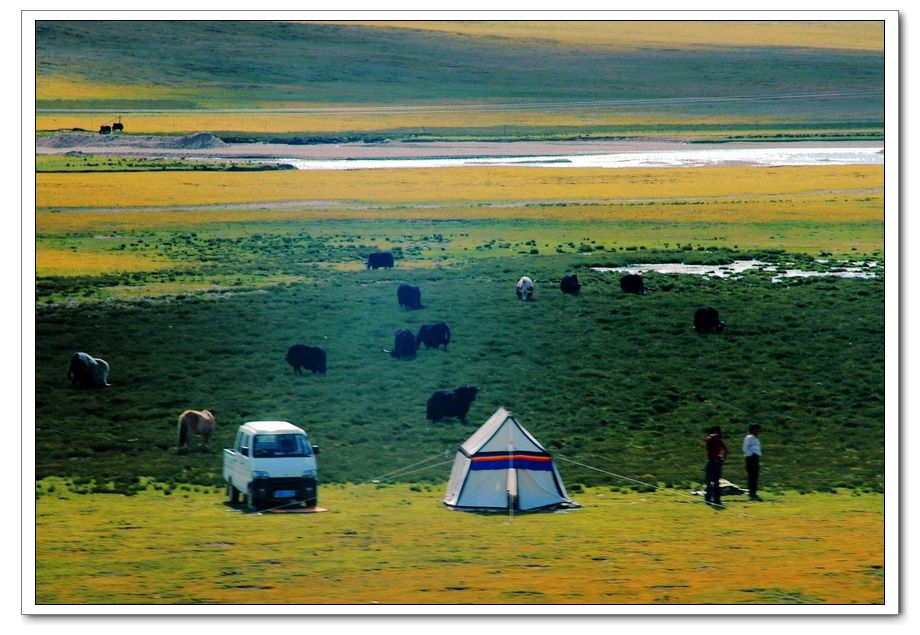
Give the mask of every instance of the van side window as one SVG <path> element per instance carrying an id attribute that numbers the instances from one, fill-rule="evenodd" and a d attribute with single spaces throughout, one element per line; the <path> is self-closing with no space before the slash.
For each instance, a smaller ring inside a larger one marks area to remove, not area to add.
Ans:
<path id="1" fill-rule="evenodd" d="M 249 456 L 249 449 L 251 445 L 251 437 L 248 435 L 243 435 L 241 442 L 241 446 L 239 452 L 245 456 Z"/>
<path id="2" fill-rule="evenodd" d="M 237 432 L 236 438 L 234 446 L 234 450 L 237 452 L 240 452 L 242 437 L 243 439 L 243 434 L 241 430 Z"/>

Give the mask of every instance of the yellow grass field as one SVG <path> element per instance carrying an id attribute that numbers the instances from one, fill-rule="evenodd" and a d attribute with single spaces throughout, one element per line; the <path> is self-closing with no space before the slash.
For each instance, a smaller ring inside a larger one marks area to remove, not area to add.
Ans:
<path id="1" fill-rule="evenodd" d="M 619 109 L 615 112 L 570 107 L 563 111 L 529 110 L 479 110 L 462 108 L 438 110 L 437 105 L 431 108 L 388 110 L 388 106 L 374 105 L 358 108 L 302 103 L 272 103 L 262 104 L 265 109 L 293 109 L 330 108 L 336 112 L 318 113 L 251 112 L 188 112 L 134 113 L 124 117 L 125 126 L 132 133 L 194 133 L 202 131 L 268 133 L 332 133 L 378 131 L 404 129 L 422 131 L 433 128 L 467 128 L 511 126 L 531 127 L 578 126 L 636 126 L 661 127 L 661 136 L 674 137 L 674 132 L 667 127 L 674 123 L 699 125 L 752 123 L 758 119 L 742 117 L 721 118 L 717 117 L 650 118 L 641 112 L 641 107 L 633 107 L 638 113 Z M 118 113 L 100 111 L 88 113 L 37 113 L 35 129 L 41 131 L 80 128 L 94 131 L 102 124 L 109 123 Z M 721 137 L 745 132 L 721 129 L 716 132 L 694 132 L 694 138 Z M 132 87 L 112 87 L 100 86 L 100 90 L 111 91 L 114 98 L 132 96 Z M 779 134 L 784 131 L 770 129 L 767 125 L 757 130 L 759 135 Z M 648 130 L 642 130 L 642 137 L 655 136 Z M 862 128 L 855 126 L 850 132 L 865 132 Z"/>
<path id="2" fill-rule="evenodd" d="M 875 202 L 876 218 L 883 211 L 880 203 L 883 184 L 883 166 L 832 166 L 828 167 L 721 167 L 678 169 L 596 169 L 500 167 L 469 167 L 445 169 L 393 169 L 334 171 L 290 171 L 247 173 L 216 172 L 110 173 L 43 173 L 37 175 L 36 205 L 37 209 L 184 206 L 293 201 L 361 201 L 381 203 L 449 203 L 533 201 L 630 201 L 728 197 L 743 199 L 780 195 L 805 197 L 843 192 L 855 198 L 868 197 Z M 578 215 L 577 209 L 561 213 Z"/>
<path id="3" fill-rule="evenodd" d="M 409 489 L 409 485 L 332 485 L 321 488 L 320 503 L 328 513 L 244 515 L 224 505 L 222 491 L 174 491 L 170 497 L 152 489 L 133 497 L 107 494 L 74 495 L 58 482 L 53 493 L 47 493 L 52 479 L 37 484 L 45 493 L 37 499 L 36 599 L 40 604 L 85 603 L 482 604 L 872 604 L 884 601 L 883 495 L 819 494 L 767 495 L 764 504 L 726 498 L 727 510 L 714 511 L 697 500 L 668 491 L 651 494 L 619 493 L 592 487 L 574 497 L 584 508 L 565 513 L 506 516 L 450 512 L 440 502 L 443 486 Z"/>
<path id="4" fill-rule="evenodd" d="M 332 206 L 320 209 L 277 210 L 270 207 L 258 210 L 220 209 L 173 210 L 69 213 L 38 212 L 36 216 L 39 234 L 90 231 L 120 231 L 182 228 L 229 223 L 249 226 L 251 232 L 259 231 L 255 223 L 336 221 L 341 220 L 491 220 L 618 221 L 655 222 L 765 223 L 794 221 L 805 222 L 881 222 L 883 215 L 881 194 L 828 194 L 790 198 L 760 198 L 727 202 L 716 202 L 699 199 L 699 205 L 662 202 L 612 203 L 567 205 L 504 206 L 500 204 L 485 206 L 401 207 L 377 208 Z"/>
<path id="5" fill-rule="evenodd" d="M 36 250 L 36 276 L 79 275 L 94 275 L 115 270 L 127 272 L 142 271 L 149 271 L 176 266 L 173 262 L 132 254 L 91 251 L 74 251 L 43 247 Z"/>
<path id="6" fill-rule="evenodd" d="M 580 242 L 586 234 L 603 245 L 663 247 L 691 243 L 752 248 L 778 247 L 806 253 L 879 250 L 883 245 L 884 202 L 881 167 L 837 166 L 766 168 L 733 167 L 641 170 L 622 170 L 483 167 L 404 170 L 244 172 L 38 173 L 36 262 L 38 276 L 66 276 L 159 269 L 180 263 L 115 249 L 110 234 L 149 231 L 203 231 L 214 236 L 245 236 L 270 230 L 285 233 L 308 227 L 318 235 L 338 232 L 332 221 L 379 222 L 463 220 L 472 222 L 451 236 L 451 255 L 480 255 L 476 248 L 499 235 L 512 242 L 539 238 L 543 249 L 559 243 Z M 433 245 L 413 264 L 430 267 L 440 262 L 440 246 Z M 79 238 L 74 250 L 62 248 L 61 237 L 94 236 L 99 239 Z M 533 223 L 550 222 L 552 230 L 537 231 Z M 377 245 L 391 246 L 385 235 Z M 137 289 L 118 289 L 133 294 Z"/>
<path id="7" fill-rule="evenodd" d="M 881 51 L 884 46 L 883 22 L 876 21 L 837 21 L 831 22 L 805 21 L 585 21 L 364 21 L 341 23 L 382 28 L 408 28 L 476 36 L 548 41 L 567 46 L 591 46 L 614 50 L 654 47 L 677 48 L 711 48 L 769 46 Z"/>

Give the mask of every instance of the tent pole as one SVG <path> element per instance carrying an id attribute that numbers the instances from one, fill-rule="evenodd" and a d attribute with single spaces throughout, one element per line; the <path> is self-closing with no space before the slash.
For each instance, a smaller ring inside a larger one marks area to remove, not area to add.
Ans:
<path id="1" fill-rule="evenodd" d="M 509 506 L 509 522 L 513 522 L 515 499 L 510 490 L 511 479 L 513 474 L 515 477 L 515 490 L 517 489 L 516 484 L 516 474 L 514 474 L 513 461 L 513 437 L 512 426 L 508 425 L 509 435 L 509 443 L 508 448 L 509 462 L 508 473 L 506 476 L 506 482 L 507 498 Z"/>

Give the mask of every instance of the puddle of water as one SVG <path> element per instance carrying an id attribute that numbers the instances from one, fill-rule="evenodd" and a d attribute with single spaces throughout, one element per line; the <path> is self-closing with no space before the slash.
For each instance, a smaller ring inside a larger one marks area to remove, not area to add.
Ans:
<path id="1" fill-rule="evenodd" d="M 640 273 L 651 272 L 666 274 L 681 274 L 711 276 L 723 278 L 737 275 L 747 270 L 764 267 L 767 263 L 755 260 L 736 261 L 726 265 L 699 265 L 679 263 L 660 263 L 638 264 L 612 268 L 596 267 L 591 269 L 596 271 L 607 272 Z"/>
<path id="2" fill-rule="evenodd" d="M 592 270 L 603 272 L 640 273 L 652 272 L 666 274 L 700 275 L 710 277 L 740 279 L 740 274 L 749 270 L 758 270 L 767 272 L 777 272 L 770 280 L 776 284 L 785 278 L 828 277 L 859 279 L 876 278 L 876 273 L 866 269 L 875 268 L 878 263 L 874 261 L 857 261 L 846 263 L 850 265 L 835 271 L 810 271 L 798 269 L 787 269 L 778 273 L 777 266 L 756 260 L 743 260 L 724 265 L 701 265 L 678 263 L 655 263 L 635 264 L 622 267 L 593 267 Z M 842 264 L 847 261 L 837 261 Z"/>
<path id="3" fill-rule="evenodd" d="M 877 277 L 875 273 L 864 271 L 858 268 L 848 268 L 843 271 L 824 272 L 797 270 L 788 270 L 773 277 L 771 281 L 775 283 L 780 281 L 784 278 L 832 277 L 863 279 L 869 279 Z M 771 268 L 765 268 L 766 271 L 775 271 L 775 267 Z"/>

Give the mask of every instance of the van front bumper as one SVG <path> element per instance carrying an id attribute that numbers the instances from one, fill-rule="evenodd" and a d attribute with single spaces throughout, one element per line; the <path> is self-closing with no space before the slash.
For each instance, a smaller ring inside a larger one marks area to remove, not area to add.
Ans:
<path id="1" fill-rule="evenodd" d="M 312 477 L 292 477 L 288 478 L 264 478 L 254 479 L 251 485 L 252 491 L 259 500 L 311 500 L 316 499 L 317 485 L 316 479 Z"/>

